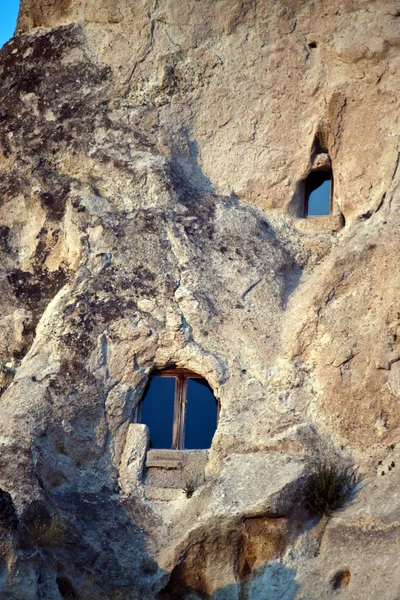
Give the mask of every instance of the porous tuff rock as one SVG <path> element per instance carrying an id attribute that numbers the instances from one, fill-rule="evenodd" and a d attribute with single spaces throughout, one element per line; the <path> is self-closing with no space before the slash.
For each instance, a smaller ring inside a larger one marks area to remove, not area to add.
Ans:
<path id="1" fill-rule="evenodd" d="M 229 1 L 190 0 L 184 4 L 169 0 L 101 2 L 22 0 L 17 36 L 0 51 L 0 223 L 2 336 L 0 342 L 2 366 L 0 487 L 11 493 L 21 521 L 17 534 L 2 536 L 0 568 L 1 597 L 19 600 L 77 598 L 103 593 L 105 597 L 254 599 L 267 597 L 289 600 L 332 598 L 343 588 L 355 599 L 398 597 L 397 565 L 399 501 L 397 479 L 400 386 L 398 293 L 399 189 L 398 107 L 400 24 L 395 1 Z M 174 363 L 206 376 L 222 406 L 202 485 L 188 501 L 181 492 L 170 501 L 147 500 L 141 475 L 147 434 L 133 421 L 150 372 Z M 310 460 L 339 452 L 359 464 L 366 477 L 354 501 L 328 522 L 314 520 L 301 509 L 302 488 Z M 302 219 L 299 210 L 305 176 L 328 153 L 335 178 L 333 214 L 327 219 Z M 61 515 L 68 536 L 55 536 L 50 548 L 40 547 L 32 534 L 32 519 L 49 521 L 52 515 Z"/>

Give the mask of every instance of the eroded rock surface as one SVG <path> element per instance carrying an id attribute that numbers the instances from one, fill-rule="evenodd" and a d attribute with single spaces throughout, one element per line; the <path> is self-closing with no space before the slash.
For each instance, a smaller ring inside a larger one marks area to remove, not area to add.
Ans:
<path id="1" fill-rule="evenodd" d="M 14 600 L 85 598 L 288 600 L 373 597 L 396 600 L 400 592 L 397 577 L 399 519 L 398 479 L 400 420 L 398 244 L 400 239 L 399 122 L 400 18 L 395 0 L 313 2 L 190 0 L 184 4 L 168 0 L 66 1 L 22 0 L 17 34 L 0 52 L 0 124 L 1 380 L 0 487 L 11 494 L 19 524 L 10 532 L 1 521 L 0 596 Z M 148 436 L 135 417 L 151 371 L 174 364 L 206 377 L 221 405 L 220 417 L 202 480 L 190 500 L 178 489 L 149 497 L 143 477 Z M 311 465 L 325 457 L 356 465 L 364 478 L 351 502 L 328 520 L 314 518 L 304 509 L 303 488 Z M 329 158 L 335 181 L 331 216 L 305 220 L 300 210 L 305 177 Z"/>

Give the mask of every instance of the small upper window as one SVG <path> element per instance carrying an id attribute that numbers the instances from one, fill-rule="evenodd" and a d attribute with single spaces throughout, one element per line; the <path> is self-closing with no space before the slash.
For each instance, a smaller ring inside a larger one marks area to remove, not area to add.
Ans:
<path id="1" fill-rule="evenodd" d="M 311 172 L 307 178 L 305 185 L 305 217 L 312 216 L 325 216 L 330 215 L 331 211 L 332 185 L 332 172 L 325 170 Z"/>
<path id="2" fill-rule="evenodd" d="M 207 381 L 199 375 L 183 370 L 173 369 L 154 373 L 149 382 L 140 409 L 140 422 L 146 424 L 150 431 L 150 447 L 158 449 L 205 449 L 210 447 L 216 429 L 218 416 L 218 403 Z"/>

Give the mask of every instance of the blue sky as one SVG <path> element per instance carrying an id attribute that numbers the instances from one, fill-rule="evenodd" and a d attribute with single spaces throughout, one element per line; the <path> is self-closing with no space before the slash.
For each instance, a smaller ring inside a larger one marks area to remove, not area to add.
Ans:
<path id="1" fill-rule="evenodd" d="M 0 0 L 0 47 L 4 45 L 13 35 L 15 30 L 19 7 L 19 0 Z"/>
<path id="2" fill-rule="evenodd" d="M 323 215 L 329 215 L 330 213 L 331 182 L 330 180 L 325 181 L 317 188 L 310 193 L 308 203 L 308 216 Z"/>

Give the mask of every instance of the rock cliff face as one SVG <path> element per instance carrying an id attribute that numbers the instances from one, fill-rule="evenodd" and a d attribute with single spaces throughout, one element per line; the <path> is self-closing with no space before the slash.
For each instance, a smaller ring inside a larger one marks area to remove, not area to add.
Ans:
<path id="1" fill-rule="evenodd" d="M 399 599 L 400 467 L 400 327 L 398 250 L 400 239 L 399 135 L 400 11 L 395 0 L 189 0 L 184 3 L 167 0 L 22 0 L 17 34 L 0 52 L 0 131 L 1 373 L 0 488 L 10 493 L 19 518 L 0 519 L 0 596 L 12 600 L 110 599 L 327 600 L 337 597 Z M 206 377 L 221 405 L 220 417 L 201 483 L 190 500 L 177 487 L 145 489 L 146 428 L 134 421 L 151 371 L 173 365 L 186 368 Z M 353 499 L 328 519 L 312 517 L 304 507 L 304 483 L 313 464 L 322 459 L 354 464 L 364 477 Z M 305 179 L 321 153 L 329 155 L 335 180 L 331 216 L 303 219 L 301 207 Z"/>

